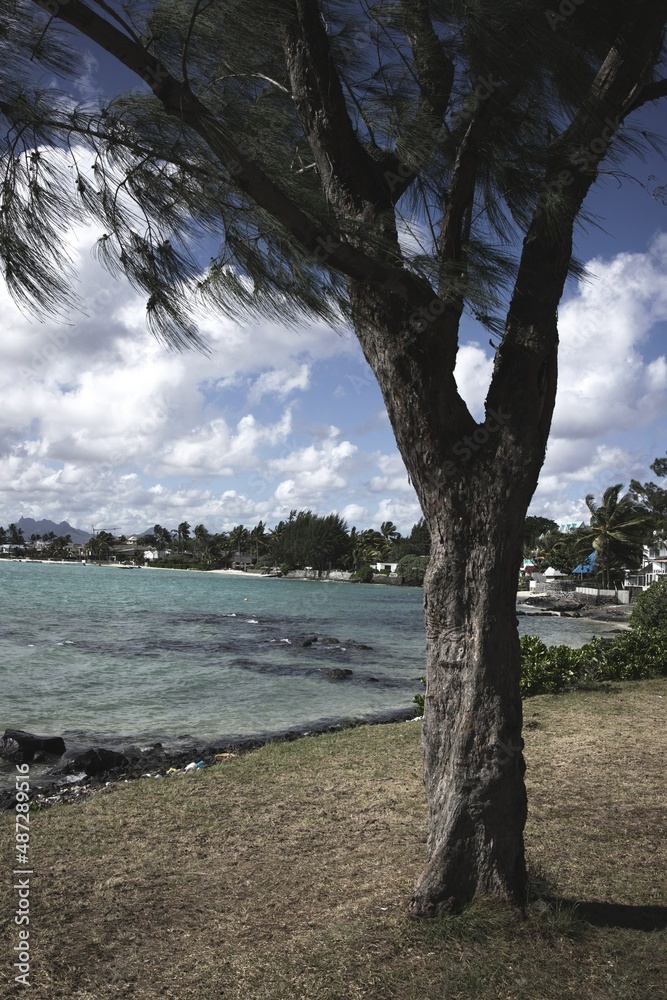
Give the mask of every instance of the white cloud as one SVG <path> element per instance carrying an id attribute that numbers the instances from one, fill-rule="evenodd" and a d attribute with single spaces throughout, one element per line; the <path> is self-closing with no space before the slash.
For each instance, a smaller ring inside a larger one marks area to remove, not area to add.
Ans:
<path id="1" fill-rule="evenodd" d="M 378 529 L 384 521 L 393 521 L 402 534 L 409 534 L 412 527 L 423 515 L 418 502 L 416 498 L 412 500 L 402 499 L 385 499 L 380 502 L 375 514 L 370 520 L 370 525 Z"/>
<path id="2" fill-rule="evenodd" d="M 667 363 L 664 356 L 647 362 L 641 351 L 651 329 L 657 322 L 667 321 L 667 234 L 657 238 L 647 254 L 621 254 L 610 261 L 592 260 L 588 266 L 593 278 L 580 286 L 579 294 L 565 303 L 560 310 L 559 329 L 561 340 L 559 367 L 559 387 L 552 432 L 555 437 L 593 439 L 614 430 L 624 431 L 645 426 L 660 413 L 667 414 Z"/>
<path id="3" fill-rule="evenodd" d="M 3 335 L 0 341 L 0 524 L 24 515 L 68 520 L 76 526 L 107 525 L 130 531 L 155 523 L 204 522 L 213 530 L 239 523 L 276 522 L 292 508 L 311 507 L 321 513 L 338 509 L 348 522 L 363 527 L 390 519 L 406 532 L 421 514 L 380 404 L 377 387 L 354 338 L 319 324 L 305 324 L 297 331 L 272 321 L 236 322 L 219 315 L 198 313 L 213 354 L 169 353 L 146 332 L 144 302 L 125 282 L 112 280 L 89 255 L 94 228 L 79 228 L 71 234 L 70 251 L 81 276 L 80 291 L 86 310 L 65 327 L 50 319 L 40 323 L 21 315 L 0 286 Z M 532 510 L 559 520 L 578 510 L 587 491 L 599 495 L 610 484 L 648 477 L 648 463 L 663 450 L 667 395 L 667 360 L 650 343 L 655 324 L 667 321 L 667 236 L 662 237 L 644 254 L 620 254 L 612 260 L 591 262 L 594 277 L 561 306 L 561 380 L 551 443 Z M 481 417 L 493 362 L 479 342 L 460 347 L 456 371 L 457 385 L 476 417 Z M 315 400 L 312 388 L 326 365 L 333 374 L 330 391 Z"/>
<path id="4" fill-rule="evenodd" d="M 349 527 L 356 525 L 364 525 L 364 528 L 368 523 L 368 513 L 366 507 L 356 503 L 349 503 L 340 512 L 342 517 Z"/>
<path id="5" fill-rule="evenodd" d="M 374 456 L 375 463 L 380 471 L 379 475 L 373 476 L 368 483 L 368 488 L 371 493 L 398 493 L 414 495 L 414 491 L 409 482 L 406 470 L 400 454 L 396 452 L 383 455 L 379 453 Z"/>
<path id="6" fill-rule="evenodd" d="M 296 371 L 271 369 L 273 370 L 264 372 L 255 380 L 248 397 L 251 402 L 259 401 L 265 394 L 274 394 L 283 398 L 289 395 L 296 390 L 304 391 L 309 387 L 310 379 L 310 366 L 302 363 Z"/>
<path id="7" fill-rule="evenodd" d="M 561 307 L 559 325 L 561 340 L 558 394 L 546 460 L 531 508 L 533 513 L 561 512 L 561 520 L 569 513 L 585 514 L 584 496 L 590 492 L 600 496 L 607 486 L 620 482 L 627 486 L 631 478 L 646 478 L 648 466 L 658 452 L 650 445 L 651 428 L 663 428 L 660 449 L 664 448 L 664 428 L 667 415 L 667 362 L 663 355 L 650 359 L 650 335 L 656 323 L 667 321 L 667 233 L 655 239 L 647 253 L 621 254 L 608 261 L 595 259 L 588 264 L 592 277 Z"/>
<path id="8" fill-rule="evenodd" d="M 357 446 L 348 441 L 337 441 L 339 433 L 336 428 L 330 428 L 329 437 L 318 445 L 312 445 L 293 451 L 284 457 L 270 460 L 267 467 L 270 475 L 286 475 L 290 477 L 281 481 L 275 489 L 275 497 L 280 503 L 294 507 L 313 507 L 321 503 L 329 491 L 337 492 L 346 488 L 351 470 L 350 461 L 357 452 Z"/>
<path id="9" fill-rule="evenodd" d="M 493 365 L 493 358 L 486 353 L 476 342 L 471 342 L 460 347 L 458 352 L 455 373 L 456 382 L 460 393 L 476 419 L 481 419 L 483 412 L 484 404 L 491 378 Z"/>
<path id="10" fill-rule="evenodd" d="M 165 443 L 157 460 L 158 466 L 169 473 L 190 476 L 205 473 L 216 475 L 231 476 L 241 470 L 253 469 L 259 464 L 260 458 L 258 450 L 262 445 L 274 446 L 287 438 L 291 429 L 291 411 L 287 409 L 278 422 L 272 425 L 260 425 L 252 414 L 247 414 L 238 422 L 235 431 L 231 431 L 226 421 L 220 417 L 196 428 L 187 435 L 179 437 L 172 443 Z"/>

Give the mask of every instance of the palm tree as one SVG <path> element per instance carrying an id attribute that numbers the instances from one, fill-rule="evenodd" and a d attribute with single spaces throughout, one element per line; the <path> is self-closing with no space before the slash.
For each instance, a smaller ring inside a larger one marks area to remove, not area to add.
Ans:
<path id="1" fill-rule="evenodd" d="M 247 528 L 240 524 L 232 529 L 229 535 L 229 542 L 232 556 L 238 554 L 239 556 L 243 553 L 244 547 L 249 543 L 250 534 Z"/>
<path id="2" fill-rule="evenodd" d="M 366 529 L 356 535 L 355 544 L 355 564 L 358 569 L 360 565 L 369 564 L 385 559 L 387 557 L 389 546 L 388 542 L 381 532 L 373 529 Z"/>
<path id="3" fill-rule="evenodd" d="M 23 533 L 23 529 L 19 528 L 14 523 L 10 523 L 8 528 L 10 545 L 23 546 L 25 542 Z"/>
<path id="4" fill-rule="evenodd" d="M 194 539 L 193 548 L 196 557 L 198 553 L 200 560 L 210 537 L 209 533 L 203 523 L 201 523 L 195 526 L 193 535 Z"/>
<path id="5" fill-rule="evenodd" d="M 256 561 L 259 560 L 260 550 L 265 551 L 268 547 L 268 536 L 266 535 L 264 522 L 260 520 L 257 526 L 251 530 L 250 535 L 251 551 L 254 550 L 255 557 Z"/>
<path id="6" fill-rule="evenodd" d="M 188 522 L 184 521 L 179 524 L 177 528 L 177 536 L 181 553 L 183 553 L 186 543 L 190 537 L 190 526 Z"/>
<path id="7" fill-rule="evenodd" d="M 590 525 L 582 530 L 580 546 L 582 551 L 592 547 L 597 554 L 608 590 L 610 585 L 610 574 L 612 567 L 635 569 L 641 567 L 642 547 L 651 524 L 650 513 L 629 494 L 619 497 L 624 484 L 617 484 L 606 489 L 599 505 L 595 503 L 593 494 L 588 494 L 584 500 L 591 514 Z"/>
<path id="8" fill-rule="evenodd" d="M 380 532 L 387 541 L 392 542 L 400 538 L 400 533 L 392 521 L 384 521 L 380 527 Z"/>

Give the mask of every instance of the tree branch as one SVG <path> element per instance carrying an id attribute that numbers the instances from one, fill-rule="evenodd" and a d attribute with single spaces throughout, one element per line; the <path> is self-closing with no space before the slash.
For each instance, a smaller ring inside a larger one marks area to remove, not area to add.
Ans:
<path id="1" fill-rule="evenodd" d="M 434 139 L 442 127 L 445 114 L 449 105 L 455 74 L 454 63 L 446 56 L 431 19 L 427 0 L 401 0 L 405 31 L 413 53 L 420 96 L 413 127 L 419 138 L 418 148 L 411 151 L 408 159 L 400 153 L 401 137 L 397 141 L 397 152 L 386 154 L 386 172 L 392 175 L 391 192 L 393 204 L 397 202 L 418 176 L 421 166 L 434 148 Z M 422 141 L 422 136 L 428 136 L 427 141 Z"/>
<path id="2" fill-rule="evenodd" d="M 626 22 L 602 63 L 579 109 L 568 126 L 550 145 L 547 167 L 533 218 L 526 236 L 506 325 L 505 335 L 496 355 L 494 372 L 486 407 L 502 407 L 509 398 L 517 404 L 511 418 L 519 423 L 532 418 L 540 434 L 548 434 L 556 386 L 557 312 L 571 260 L 573 227 L 586 196 L 597 178 L 599 167 L 619 126 L 635 105 L 638 96 L 652 85 L 645 84 L 660 56 L 667 17 L 667 0 L 646 0 L 630 9 Z M 547 415 L 544 421 L 539 418 L 542 411 Z"/>
<path id="3" fill-rule="evenodd" d="M 628 110 L 628 114 L 636 110 L 643 105 L 667 96 L 667 79 L 663 79 L 646 85 L 641 90 Z"/>
<path id="4" fill-rule="evenodd" d="M 420 304 L 430 302 L 434 295 L 429 283 L 404 269 L 370 256 L 347 242 L 333 226 L 324 225 L 310 218 L 257 163 L 247 156 L 211 112 L 183 83 L 172 76 L 162 63 L 140 45 L 92 10 L 81 0 L 68 0 L 54 15 L 103 48 L 148 84 L 167 113 L 199 134 L 234 179 L 239 188 L 265 210 L 297 240 L 324 267 L 336 270 L 351 278 L 369 283 Z"/>
<path id="5" fill-rule="evenodd" d="M 342 84 L 332 57 L 328 39 L 317 0 L 295 0 L 296 18 L 285 22 L 285 57 L 296 109 L 316 161 L 327 200 L 335 207 L 354 217 L 365 214 L 369 207 L 378 207 L 378 198 L 381 188 L 378 184 L 377 163 L 359 139 L 349 115 Z M 390 207 L 386 200 L 384 208 Z"/>

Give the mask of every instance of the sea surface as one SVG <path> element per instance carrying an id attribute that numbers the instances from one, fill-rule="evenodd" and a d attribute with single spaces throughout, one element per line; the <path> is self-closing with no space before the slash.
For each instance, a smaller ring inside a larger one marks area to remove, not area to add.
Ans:
<path id="1" fill-rule="evenodd" d="M 172 748 L 188 740 L 207 741 L 239 735 L 255 735 L 319 721 L 361 718 L 394 709 L 409 708 L 425 667 L 421 589 L 311 582 L 223 574 L 11 561 L 0 560 L 0 737 L 5 728 L 23 729 L 41 735 L 62 735 L 68 747 L 115 746 L 159 741 Z M 537 633 L 547 642 L 578 646 L 611 628 L 588 620 L 528 616 L 519 618 L 521 632 Z M 338 641 L 302 646 L 304 638 L 315 636 Z M 341 668 L 353 672 L 343 680 L 331 672 Z"/>

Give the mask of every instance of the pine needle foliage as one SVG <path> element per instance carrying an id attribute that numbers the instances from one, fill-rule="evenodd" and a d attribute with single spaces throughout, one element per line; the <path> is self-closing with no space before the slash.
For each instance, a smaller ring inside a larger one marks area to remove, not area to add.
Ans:
<path id="1" fill-rule="evenodd" d="M 539 186 L 558 137 L 571 144 L 566 128 L 611 46 L 629 22 L 626 2 L 589 0 L 568 18 L 554 13 L 550 0 L 379 0 L 163 0 L 109 4 L 91 0 L 89 8 L 166 70 L 206 111 L 209 140 L 187 118 L 166 111 L 163 102 L 137 79 L 137 89 L 112 100 L 74 102 L 71 83 L 80 71 L 80 54 L 68 28 L 30 0 L 0 0 L 1 135 L 0 258 L 9 289 L 20 303 L 41 312 L 72 306 L 72 275 L 62 248 L 70 226 L 87 218 L 101 225 L 98 258 L 113 272 L 122 272 L 146 296 L 148 321 L 153 332 L 174 347 L 201 344 L 193 317 L 197 304 L 239 317 L 255 313 L 296 324 L 308 315 L 336 324 L 350 318 L 346 272 L 310 248 L 256 201 L 214 148 L 216 141 L 239 148 L 302 214 L 336 243 L 362 250 L 366 258 L 419 278 L 500 336 L 521 243 L 537 210 L 545 212 L 556 229 L 567 189 L 544 192 Z M 291 80 L 286 41 L 300 20 L 309 16 L 325 26 L 326 50 L 342 89 L 347 128 L 376 167 L 386 206 L 383 218 L 327 174 L 327 166 L 315 154 Z M 473 188 L 451 239 L 448 227 L 460 162 L 474 146 L 476 161 Z M 625 152 L 649 149 L 657 140 L 618 121 L 616 141 L 604 167 L 614 171 Z M 44 86 L 44 72 L 55 73 L 63 90 Z M 598 108 L 600 134 L 610 127 Z M 70 9 L 87 9 L 77 0 L 70 0 Z"/>

